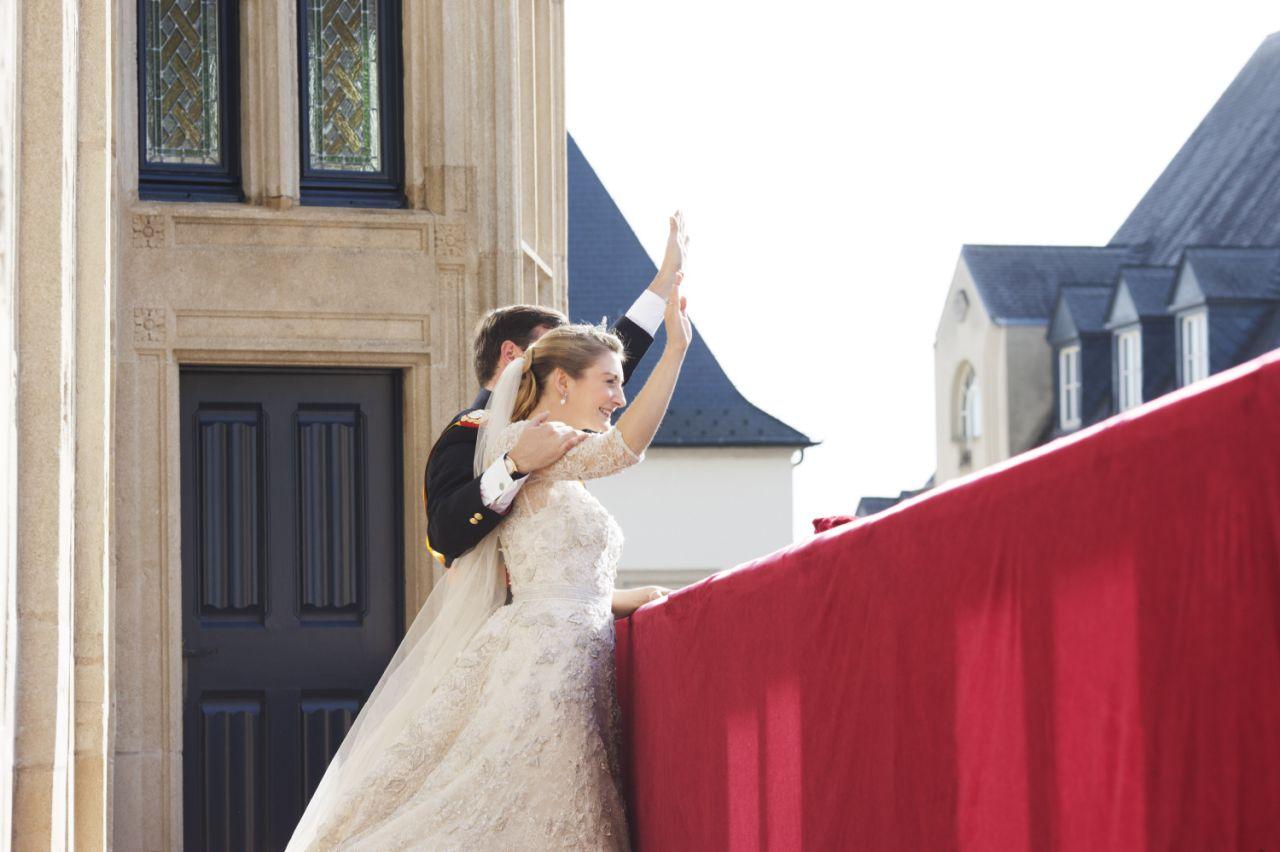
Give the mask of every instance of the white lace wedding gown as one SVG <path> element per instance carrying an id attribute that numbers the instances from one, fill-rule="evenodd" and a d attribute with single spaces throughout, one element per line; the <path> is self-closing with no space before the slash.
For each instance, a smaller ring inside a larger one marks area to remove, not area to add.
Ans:
<path id="1" fill-rule="evenodd" d="M 616 428 L 588 438 L 553 465 L 530 476 L 497 532 L 510 579 L 513 602 L 496 610 L 474 636 L 430 698 L 368 773 L 367 782 L 322 823 L 317 848 L 350 850 L 629 849 L 619 761 L 619 718 L 615 690 L 612 594 L 623 538 L 616 521 L 579 481 L 611 474 L 639 461 Z M 497 438 L 496 454 L 510 450 L 527 421 L 511 423 Z"/>

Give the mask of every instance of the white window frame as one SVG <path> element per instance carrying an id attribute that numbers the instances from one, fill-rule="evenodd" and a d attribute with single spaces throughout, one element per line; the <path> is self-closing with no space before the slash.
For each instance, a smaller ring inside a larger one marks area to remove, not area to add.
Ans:
<path id="1" fill-rule="evenodd" d="M 1178 337 L 1180 360 L 1180 373 L 1181 385 L 1185 386 L 1208 376 L 1209 370 L 1207 320 L 1207 312 L 1202 309 L 1180 315 L 1178 322 Z"/>
<path id="2" fill-rule="evenodd" d="M 975 370 L 971 366 L 964 375 L 959 396 L 959 411 L 960 437 L 962 441 L 969 441 L 981 437 L 982 429 L 981 404 L 981 391 Z"/>
<path id="3" fill-rule="evenodd" d="M 1116 336 L 1116 347 L 1118 396 L 1117 405 L 1119 411 L 1124 411 L 1135 407 L 1143 403 L 1142 384 L 1142 340 L 1140 327 L 1119 332 Z"/>
<path id="4" fill-rule="evenodd" d="M 1062 429 L 1074 429 L 1081 425 L 1080 345 L 1064 346 L 1059 352 L 1059 421 Z"/>

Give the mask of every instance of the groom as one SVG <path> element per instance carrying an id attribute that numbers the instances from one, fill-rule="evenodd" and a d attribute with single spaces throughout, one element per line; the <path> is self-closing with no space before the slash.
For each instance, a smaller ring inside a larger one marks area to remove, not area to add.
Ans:
<path id="1" fill-rule="evenodd" d="M 479 542 L 503 520 L 527 475 L 557 460 L 579 440 L 575 431 L 561 424 L 535 420 L 523 431 L 514 447 L 477 477 L 474 473 L 474 453 L 482 412 L 504 367 L 524 355 L 524 350 L 548 330 L 567 323 L 567 317 L 559 311 L 531 305 L 518 305 L 492 310 L 482 321 L 474 347 L 474 368 L 482 387 L 469 408 L 452 419 L 429 453 L 424 480 L 424 500 L 428 517 L 428 546 L 447 566 Z M 670 219 L 666 252 L 658 274 L 613 329 L 625 344 L 624 385 L 647 350 L 663 320 L 666 300 L 683 263 L 686 243 L 680 213 Z"/>

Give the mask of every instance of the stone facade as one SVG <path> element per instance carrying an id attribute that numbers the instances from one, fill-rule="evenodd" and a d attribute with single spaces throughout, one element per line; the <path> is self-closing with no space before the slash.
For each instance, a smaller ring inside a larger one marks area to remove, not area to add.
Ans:
<path id="1" fill-rule="evenodd" d="M 4 416 L 0 418 L 0 823 L 6 848 L 174 849 L 182 846 L 182 684 L 178 376 L 187 364 L 370 366 L 396 369 L 403 377 L 405 604 L 410 615 L 428 593 L 432 575 L 421 508 L 421 474 L 433 436 L 475 390 L 469 360 L 470 332 L 484 310 L 517 300 L 565 307 L 566 208 L 563 91 L 563 5 L 557 0 L 531 2 L 416 0 L 403 4 L 405 210 L 300 206 L 296 2 L 244 2 L 240 7 L 240 146 L 245 204 L 144 201 L 138 198 L 138 91 L 136 2 L 0 3 L 0 317 Z"/>

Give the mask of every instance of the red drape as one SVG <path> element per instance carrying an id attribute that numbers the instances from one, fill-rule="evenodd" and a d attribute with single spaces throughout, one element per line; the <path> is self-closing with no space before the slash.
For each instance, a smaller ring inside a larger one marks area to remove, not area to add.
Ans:
<path id="1" fill-rule="evenodd" d="M 617 623 L 619 696 L 623 706 L 632 830 L 641 849 L 1280 849 L 1280 354 L 1271 354 L 1038 450 L 679 591 Z"/>

